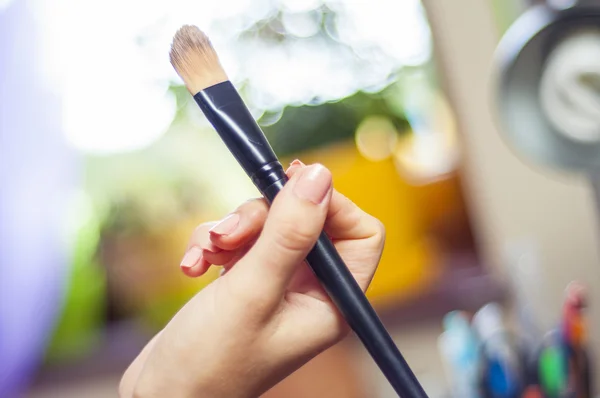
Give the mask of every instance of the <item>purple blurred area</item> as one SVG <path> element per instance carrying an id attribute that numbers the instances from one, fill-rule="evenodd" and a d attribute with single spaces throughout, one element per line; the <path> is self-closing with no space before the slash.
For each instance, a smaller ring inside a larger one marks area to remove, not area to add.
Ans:
<path id="1" fill-rule="evenodd" d="M 62 301 L 68 261 L 64 243 L 65 194 L 73 187 L 76 157 L 64 144 L 60 129 L 60 99 L 43 88 L 39 73 L 38 34 L 27 1 L 16 1 L 0 12 L 0 359 L 0 396 L 8 398 L 21 395 L 42 362 L 46 344 L 53 326 Z"/>

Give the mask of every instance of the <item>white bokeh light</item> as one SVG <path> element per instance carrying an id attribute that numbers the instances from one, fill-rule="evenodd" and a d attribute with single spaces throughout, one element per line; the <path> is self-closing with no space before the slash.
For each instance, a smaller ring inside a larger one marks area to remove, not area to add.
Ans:
<path id="1" fill-rule="evenodd" d="M 282 16 L 282 21 L 286 31 L 297 37 L 309 37 L 315 35 L 319 30 L 322 16 L 321 12 L 314 11 L 312 12 L 291 13 L 286 11 Z"/>
<path id="2" fill-rule="evenodd" d="M 322 0 L 281 0 L 280 2 L 283 8 L 291 12 L 302 12 L 312 10 L 318 7 L 323 3 Z"/>
<path id="3" fill-rule="evenodd" d="M 0 12 L 1 12 L 9 7 L 14 0 L 0 0 Z"/>
<path id="4" fill-rule="evenodd" d="M 343 7 L 336 6 L 340 14 L 337 20 L 337 26 L 339 38 L 360 50 L 364 47 L 379 46 L 390 56 L 403 63 L 417 65 L 426 60 L 430 54 L 430 34 L 420 0 L 380 0 L 360 1 L 349 1 L 333 0 L 329 3 L 340 3 Z"/>
<path id="5" fill-rule="evenodd" d="M 152 58 L 158 51 L 158 46 L 147 49 L 139 45 L 139 37 L 148 24 L 164 15 L 164 10 L 155 5 L 137 0 L 96 2 L 69 0 L 58 0 L 43 4 L 42 22 L 46 29 L 45 56 L 44 62 L 49 68 L 49 75 L 63 99 L 63 127 L 69 143 L 82 152 L 104 154 L 136 150 L 151 144 L 165 132 L 171 123 L 175 114 L 175 100 L 167 91 L 169 83 L 167 68 L 157 66 L 168 62 L 156 63 Z"/>
<path id="6" fill-rule="evenodd" d="M 215 2 L 201 2 L 193 0 L 175 0 L 171 2 L 149 2 L 141 0 L 33 0 L 35 11 L 43 26 L 44 69 L 48 82 L 64 97 L 64 127 L 69 142 L 79 149 L 89 153 L 112 153 L 136 150 L 155 142 L 170 126 L 176 110 L 175 100 L 168 90 L 170 83 L 182 84 L 167 60 L 173 34 L 182 24 L 197 24 L 209 35 L 231 80 L 245 85 L 244 93 L 254 114 L 259 115 L 266 111 L 277 112 L 286 106 L 339 100 L 360 90 L 376 91 L 393 82 L 394 73 L 404 65 L 417 65 L 426 61 L 431 53 L 430 32 L 419 0 L 374 0 L 369 2 L 332 0 L 222 0 Z M 288 34 L 284 44 L 275 45 L 252 36 L 240 39 L 239 34 L 260 21 L 273 16 L 280 8 L 283 22 Z M 323 4 L 337 12 L 332 32 L 339 45 L 317 33 L 323 16 L 318 7 Z"/>

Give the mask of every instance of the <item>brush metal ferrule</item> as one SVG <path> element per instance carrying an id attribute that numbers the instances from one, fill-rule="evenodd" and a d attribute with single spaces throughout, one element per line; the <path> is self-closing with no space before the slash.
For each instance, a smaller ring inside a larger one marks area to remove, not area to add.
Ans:
<path id="1" fill-rule="evenodd" d="M 216 130 L 228 148 L 259 190 L 271 201 L 276 193 L 270 187 L 274 184 L 280 185 L 288 181 L 282 166 L 259 126 L 252 116 L 236 89 L 229 80 L 204 89 L 196 94 L 194 98 L 207 118 Z"/>

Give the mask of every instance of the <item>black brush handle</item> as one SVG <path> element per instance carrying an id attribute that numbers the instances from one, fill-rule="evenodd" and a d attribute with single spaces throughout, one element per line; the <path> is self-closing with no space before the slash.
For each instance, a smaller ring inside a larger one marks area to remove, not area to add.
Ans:
<path id="1" fill-rule="evenodd" d="M 322 232 L 315 245 L 306 258 L 308 263 L 330 297 L 400 397 L 405 398 L 427 398 L 426 394 L 390 336 L 360 287 L 326 234 Z M 210 87 L 194 95 L 196 101 L 208 119 L 215 128 L 230 151 L 270 204 L 287 183 L 287 176 L 262 131 L 253 118 L 233 85 L 227 81 Z"/>
<path id="2" fill-rule="evenodd" d="M 403 398 L 427 398 L 427 395 L 397 347 L 373 308 L 328 236 L 322 232 L 315 245 L 306 258 L 307 262 L 330 297 L 377 364 L 398 395 Z M 283 187 L 287 178 L 283 177 L 262 192 L 268 201 L 272 202 L 277 194 Z"/>

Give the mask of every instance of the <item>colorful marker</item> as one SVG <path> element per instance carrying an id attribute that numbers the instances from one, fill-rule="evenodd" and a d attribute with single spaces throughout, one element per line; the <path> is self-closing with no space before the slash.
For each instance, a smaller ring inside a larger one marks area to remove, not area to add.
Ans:
<path id="1" fill-rule="evenodd" d="M 520 398 L 523 383 L 522 376 L 522 369 L 519 356 L 510 340 L 508 331 L 504 327 L 503 316 L 500 306 L 496 303 L 489 303 L 476 313 L 473 319 L 473 325 L 482 343 L 483 364 L 481 375 L 481 385 L 486 397 L 495 398 Z"/>
<path id="2" fill-rule="evenodd" d="M 449 313 L 445 316 L 443 321 L 444 331 L 438 341 L 439 350 L 446 363 L 448 379 L 452 385 L 452 389 L 455 397 L 474 398 L 480 398 L 481 396 L 478 387 L 478 378 L 480 366 L 480 357 L 478 347 L 478 340 L 476 334 L 472 331 L 469 318 L 466 313 L 459 311 L 454 311 Z"/>
<path id="3" fill-rule="evenodd" d="M 583 313 L 587 305 L 586 288 L 581 284 L 577 282 L 573 282 L 566 288 L 566 295 L 563 307 L 563 313 L 561 329 L 564 348 L 566 357 L 568 361 L 570 374 L 569 381 L 569 390 L 572 391 L 577 398 L 592 398 L 592 381 L 589 356 L 587 346 L 587 332 L 585 322 L 585 318 Z"/>

